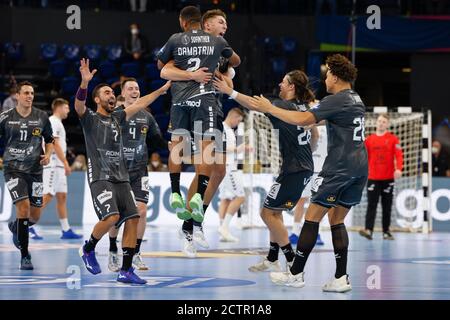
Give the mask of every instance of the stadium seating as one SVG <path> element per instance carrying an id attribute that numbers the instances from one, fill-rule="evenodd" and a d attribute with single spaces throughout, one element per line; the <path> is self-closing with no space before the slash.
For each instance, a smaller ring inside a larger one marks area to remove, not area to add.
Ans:
<path id="1" fill-rule="evenodd" d="M 44 43 L 40 45 L 40 56 L 42 60 L 49 62 L 51 62 L 57 59 L 58 57 L 58 48 L 57 44 L 53 43 Z"/>
<path id="2" fill-rule="evenodd" d="M 80 48 L 78 45 L 72 44 L 64 44 L 62 48 L 64 59 L 68 61 L 72 62 L 76 61 L 80 59 Z"/>

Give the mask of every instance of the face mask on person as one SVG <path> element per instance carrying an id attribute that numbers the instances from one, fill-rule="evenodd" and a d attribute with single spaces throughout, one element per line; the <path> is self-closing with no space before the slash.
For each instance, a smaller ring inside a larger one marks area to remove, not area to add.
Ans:
<path id="1" fill-rule="evenodd" d="M 158 161 L 151 161 L 152 166 L 154 167 L 158 167 L 159 163 Z"/>
<path id="2" fill-rule="evenodd" d="M 439 150 L 437 147 L 432 147 L 432 152 L 434 155 L 438 154 Z"/>
<path id="3" fill-rule="evenodd" d="M 132 28 L 131 30 L 131 34 L 134 35 L 138 35 L 139 33 L 139 29 L 135 28 Z"/>

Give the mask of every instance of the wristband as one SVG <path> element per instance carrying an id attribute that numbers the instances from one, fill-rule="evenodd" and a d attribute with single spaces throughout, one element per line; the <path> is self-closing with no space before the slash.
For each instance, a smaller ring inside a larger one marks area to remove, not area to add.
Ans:
<path id="1" fill-rule="evenodd" d="M 89 91 L 86 89 L 88 88 L 84 89 L 80 87 L 77 92 L 76 96 L 76 100 L 77 99 L 81 101 L 85 101 L 87 98 L 87 92 Z"/>
<path id="2" fill-rule="evenodd" d="M 237 98 L 238 94 L 238 92 L 234 90 L 233 91 L 230 95 L 230 98 L 235 99 Z"/>

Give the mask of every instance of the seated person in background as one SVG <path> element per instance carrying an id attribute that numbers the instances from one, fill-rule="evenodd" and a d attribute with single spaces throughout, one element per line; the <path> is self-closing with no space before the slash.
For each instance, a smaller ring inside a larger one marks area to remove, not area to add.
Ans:
<path id="1" fill-rule="evenodd" d="M 158 153 L 154 152 L 155 153 L 152 153 L 150 158 L 149 161 L 148 168 L 149 172 L 167 172 L 168 170 L 168 168 L 166 164 L 162 163 L 160 156 Z"/>

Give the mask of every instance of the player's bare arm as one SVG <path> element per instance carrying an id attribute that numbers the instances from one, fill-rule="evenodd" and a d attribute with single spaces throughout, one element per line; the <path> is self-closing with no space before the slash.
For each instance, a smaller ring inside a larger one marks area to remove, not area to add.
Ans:
<path id="1" fill-rule="evenodd" d="M 88 85 L 97 71 L 96 69 L 90 71 L 89 64 L 89 59 L 85 59 L 83 58 L 80 62 L 80 68 L 81 82 L 79 91 L 77 93 L 75 101 L 75 109 L 77 113 L 80 117 L 85 113 L 86 109 L 85 103 L 87 96 L 87 91 Z"/>
<path id="2" fill-rule="evenodd" d="M 239 55 L 237 55 L 234 51 L 232 55 L 229 59 L 229 66 L 234 68 L 238 67 L 241 63 L 241 59 L 240 59 Z"/>
<path id="3" fill-rule="evenodd" d="M 52 142 L 50 143 L 46 143 L 45 146 L 45 154 L 41 156 L 40 164 L 44 166 L 49 164 L 50 161 L 50 157 L 53 151 L 53 147 L 54 143 Z"/>
<path id="4" fill-rule="evenodd" d="M 234 91 L 232 87 L 230 87 L 224 76 L 220 76 L 215 77 L 213 81 L 213 84 L 216 90 L 220 92 L 228 95 L 231 96 L 233 92 Z M 255 110 L 251 104 L 252 98 L 249 96 L 237 92 L 236 91 L 237 95 L 234 99 L 236 101 L 241 105 L 246 108 L 250 110 Z"/>
<path id="5" fill-rule="evenodd" d="M 265 113 L 269 113 L 283 121 L 290 124 L 301 126 L 309 126 L 316 123 L 315 116 L 310 112 L 289 111 L 284 109 L 279 108 L 271 104 L 271 103 L 268 99 L 261 95 L 259 96 L 255 96 L 251 98 L 250 103 L 255 111 L 259 111 Z"/>
<path id="6" fill-rule="evenodd" d="M 200 68 L 193 72 L 180 69 L 176 67 L 173 60 L 172 60 L 165 64 L 161 71 L 161 78 L 168 80 L 177 81 L 195 81 L 201 83 L 206 83 L 212 80 L 212 73 L 208 72 L 208 68 L 204 67 Z"/>
<path id="7" fill-rule="evenodd" d="M 164 94 L 166 94 L 169 89 L 171 85 L 171 81 L 168 81 L 160 88 L 147 95 L 140 98 L 124 110 L 126 114 L 126 118 L 127 120 L 135 114 L 140 111 L 144 109 L 148 106 L 152 104 L 157 98 Z"/>
<path id="8" fill-rule="evenodd" d="M 54 151 L 57 157 L 64 165 L 65 172 L 66 176 L 69 176 L 71 173 L 71 169 L 69 164 L 66 158 L 63 150 L 60 143 L 60 138 L 56 137 L 55 136 L 54 145 Z"/>

